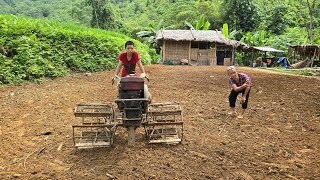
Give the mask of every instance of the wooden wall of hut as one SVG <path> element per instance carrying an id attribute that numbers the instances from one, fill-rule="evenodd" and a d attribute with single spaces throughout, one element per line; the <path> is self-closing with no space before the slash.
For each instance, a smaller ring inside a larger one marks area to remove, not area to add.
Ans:
<path id="1" fill-rule="evenodd" d="M 208 50 L 209 56 L 208 55 L 209 59 L 209 65 L 217 65 L 217 59 L 216 52 L 216 48 L 212 48 Z"/>
<path id="2" fill-rule="evenodd" d="M 191 59 L 197 61 L 199 65 L 217 65 L 216 51 L 217 50 L 213 48 L 211 49 L 202 49 L 192 48 L 191 54 L 192 53 Z"/>
<path id="3" fill-rule="evenodd" d="M 191 48 L 191 42 L 187 41 L 171 41 L 165 40 L 163 46 L 162 56 L 162 60 L 163 64 L 166 61 L 170 61 L 174 64 L 179 64 L 181 59 L 185 59 L 189 60 L 189 63 L 195 63 L 198 65 L 217 65 L 217 63 L 216 48 L 204 49 L 195 48 Z"/>
<path id="4" fill-rule="evenodd" d="M 190 42 L 186 41 L 165 41 L 164 50 L 163 61 L 172 61 L 172 63 L 177 64 L 179 64 L 181 59 L 189 59 L 189 56 Z"/>

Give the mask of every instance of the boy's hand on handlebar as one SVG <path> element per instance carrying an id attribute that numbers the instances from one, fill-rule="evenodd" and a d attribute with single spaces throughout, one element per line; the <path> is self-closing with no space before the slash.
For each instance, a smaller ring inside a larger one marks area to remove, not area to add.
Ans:
<path id="1" fill-rule="evenodd" d="M 120 79 L 120 77 L 116 75 L 115 74 L 111 81 L 112 82 L 112 86 L 113 85 L 116 79 Z"/>
<path id="2" fill-rule="evenodd" d="M 140 76 L 142 78 L 146 78 L 149 82 L 149 79 L 147 75 L 145 74 L 147 73 L 141 73 Z"/>
<path id="3" fill-rule="evenodd" d="M 145 73 L 141 73 L 140 76 L 142 78 L 146 78 L 146 74 Z"/>

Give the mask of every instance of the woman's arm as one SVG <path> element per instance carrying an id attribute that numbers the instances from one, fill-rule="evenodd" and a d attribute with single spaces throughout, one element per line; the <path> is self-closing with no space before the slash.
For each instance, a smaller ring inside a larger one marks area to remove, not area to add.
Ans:
<path id="1" fill-rule="evenodd" d="M 236 84 L 232 84 L 231 89 L 237 92 L 242 90 L 248 87 L 249 87 L 249 83 L 247 82 L 244 83 L 244 84 L 238 87 L 237 88 Z"/>
<path id="2" fill-rule="evenodd" d="M 246 86 L 245 92 L 243 96 L 244 97 L 246 97 L 250 89 L 250 86 L 248 86 L 247 88 Z"/>

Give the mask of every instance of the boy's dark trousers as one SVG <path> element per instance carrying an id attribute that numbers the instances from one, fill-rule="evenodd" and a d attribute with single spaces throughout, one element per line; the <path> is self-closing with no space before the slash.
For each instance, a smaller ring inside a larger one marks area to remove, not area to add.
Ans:
<path id="1" fill-rule="evenodd" d="M 233 90 L 231 90 L 229 97 L 229 103 L 230 107 L 233 107 L 234 109 L 237 98 L 237 97 L 241 92 L 243 96 L 245 92 L 245 90 L 239 91 L 237 92 Z M 243 109 L 247 109 L 248 101 L 249 99 L 250 89 L 246 97 L 246 100 L 243 104 L 242 102 L 242 107 Z"/>

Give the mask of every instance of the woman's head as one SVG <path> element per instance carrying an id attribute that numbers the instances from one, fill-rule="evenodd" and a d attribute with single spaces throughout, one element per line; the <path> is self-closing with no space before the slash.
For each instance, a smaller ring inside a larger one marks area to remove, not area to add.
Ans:
<path id="1" fill-rule="evenodd" d="M 235 79 L 237 76 L 237 72 L 235 66 L 229 66 L 227 70 L 228 71 L 228 75 L 233 79 Z"/>

